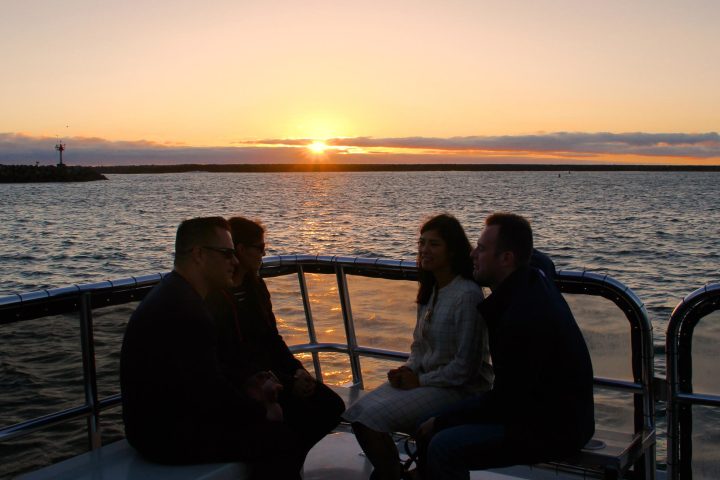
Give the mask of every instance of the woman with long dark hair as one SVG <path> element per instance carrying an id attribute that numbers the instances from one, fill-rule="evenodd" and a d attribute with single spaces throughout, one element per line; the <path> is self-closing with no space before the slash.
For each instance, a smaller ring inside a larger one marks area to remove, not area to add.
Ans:
<path id="1" fill-rule="evenodd" d="M 254 388 L 266 380 L 268 375 L 275 377 L 282 385 L 277 404 L 279 411 L 275 418 L 294 432 L 290 435 L 297 440 L 301 463 L 312 446 L 338 425 L 345 407 L 342 399 L 329 388 L 315 379 L 292 354 L 278 332 L 269 291 L 259 272 L 265 250 L 265 231 L 261 223 L 241 217 L 233 217 L 228 220 L 239 266 L 235 270 L 233 291 L 213 292 L 206 301 L 216 321 L 219 339 L 218 353 L 226 374 L 238 388 L 246 390 Z"/>
<path id="2" fill-rule="evenodd" d="M 353 404 L 342 417 L 351 423 L 357 439 L 374 468 L 372 479 L 400 479 L 403 473 L 397 449 L 390 435 L 391 432 L 413 433 L 420 420 L 474 393 L 490 389 L 493 378 L 489 352 L 486 327 L 476 308 L 482 300 L 482 291 L 472 278 L 471 246 L 460 223 L 452 215 L 442 214 L 433 217 L 422 225 L 418 242 L 419 286 L 417 296 L 417 319 L 408 360 L 401 367 L 388 371 L 388 381 Z"/>

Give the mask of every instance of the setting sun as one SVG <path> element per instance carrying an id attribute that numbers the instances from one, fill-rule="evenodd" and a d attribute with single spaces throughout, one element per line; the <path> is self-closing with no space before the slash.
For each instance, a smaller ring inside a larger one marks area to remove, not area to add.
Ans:
<path id="1" fill-rule="evenodd" d="M 315 141 L 307 147 L 310 151 L 316 154 L 321 154 L 323 153 L 329 148 L 328 145 L 323 142 L 319 141 Z"/>

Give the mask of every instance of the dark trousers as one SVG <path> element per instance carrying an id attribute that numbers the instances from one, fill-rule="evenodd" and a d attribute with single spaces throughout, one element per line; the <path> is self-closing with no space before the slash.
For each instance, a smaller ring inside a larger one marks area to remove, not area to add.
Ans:
<path id="1" fill-rule="evenodd" d="M 307 398 L 296 398 L 289 394 L 281 394 L 280 401 L 284 415 L 284 422 L 297 436 L 300 448 L 304 450 L 303 459 L 311 448 L 338 425 L 341 419 L 340 415 L 345 411 L 344 401 L 326 385 L 318 383 L 314 394 Z"/>
<path id="2" fill-rule="evenodd" d="M 166 464 L 179 464 L 243 462 L 249 465 L 252 480 L 299 480 L 302 467 L 308 452 L 314 445 L 337 426 L 345 406 L 341 398 L 325 385 L 318 384 L 315 393 L 306 400 L 283 394 L 280 399 L 284 414 L 284 422 L 262 421 L 246 425 L 241 428 L 226 426 L 207 427 L 207 432 L 182 441 L 151 442 L 146 448 L 138 448 L 149 460 Z"/>

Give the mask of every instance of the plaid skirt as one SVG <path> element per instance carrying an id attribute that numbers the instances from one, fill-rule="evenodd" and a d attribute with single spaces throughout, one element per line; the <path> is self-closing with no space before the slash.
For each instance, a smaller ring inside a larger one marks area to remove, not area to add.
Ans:
<path id="1" fill-rule="evenodd" d="M 469 396 L 473 393 L 463 389 L 423 386 L 408 390 L 398 389 L 386 382 L 374 390 L 363 396 L 349 407 L 342 416 L 347 421 L 352 423 L 358 422 L 373 430 L 381 432 L 403 432 L 409 434 L 413 434 L 421 422 L 440 411 Z"/>

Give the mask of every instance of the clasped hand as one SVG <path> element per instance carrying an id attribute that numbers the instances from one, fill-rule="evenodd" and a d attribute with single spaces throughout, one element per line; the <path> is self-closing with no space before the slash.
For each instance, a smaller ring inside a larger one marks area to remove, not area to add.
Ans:
<path id="1" fill-rule="evenodd" d="M 312 377 L 308 371 L 302 368 L 296 370 L 294 377 L 294 381 L 292 391 L 293 395 L 300 398 L 306 398 L 311 396 L 314 394 L 316 386 L 316 380 Z"/>
<path id="2" fill-rule="evenodd" d="M 404 365 L 398 368 L 389 370 L 387 375 L 389 383 L 394 387 L 407 390 L 420 387 L 419 378 L 412 369 Z"/>
<path id="3" fill-rule="evenodd" d="M 283 387 L 272 372 L 266 371 L 255 373 L 247 382 L 246 391 L 250 397 L 264 405 L 266 409 L 266 419 L 272 421 L 283 421 L 283 415 L 282 407 L 278 404 L 278 397 Z"/>

